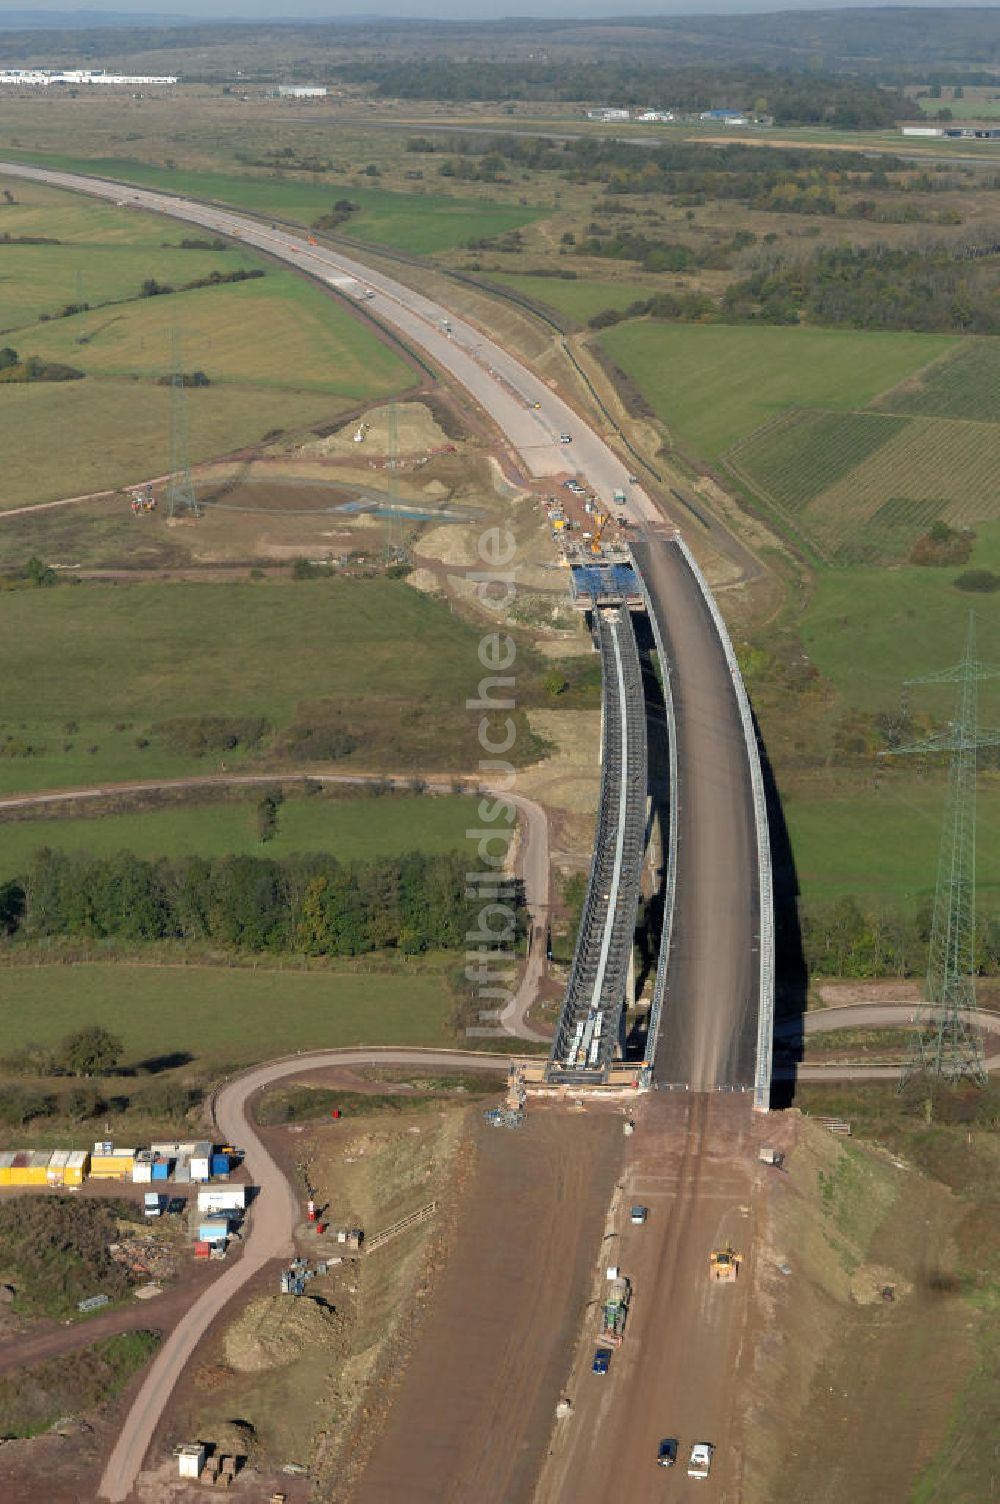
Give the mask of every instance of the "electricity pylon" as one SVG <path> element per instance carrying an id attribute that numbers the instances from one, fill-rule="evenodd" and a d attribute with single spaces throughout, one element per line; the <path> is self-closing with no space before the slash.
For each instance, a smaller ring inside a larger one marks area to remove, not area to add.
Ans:
<path id="1" fill-rule="evenodd" d="M 401 522 L 399 510 L 399 489 L 397 472 L 399 464 L 398 453 L 398 417 L 396 404 L 393 400 L 389 405 L 387 420 L 387 456 L 386 460 L 387 478 L 386 504 L 384 514 L 384 556 L 387 567 L 396 561 L 400 551 Z"/>
<path id="2" fill-rule="evenodd" d="M 180 330 L 175 323 L 172 332 L 172 351 L 170 385 L 171 397 L 170 420 L 170 469 L 166 497 L 168 515 L 171 519 L 179 514 L 188 513 L 197 518 L 200 514 L 191 476 L 188 452 L 186 394 L 184 379 Z"/>
<path id="3" fill-rule="evenodd" d="M 918 1073 L 956 1083 L 965 1077 L 982 1086 L 987 1080 L 981 1028 L 975 998 L 975 844 L 977 752 L 980 747 L 1000 745 L 1000 731 L 978 731 L 978 684 L 981 679 L 1000 677 L 1000 669 L 980 663 L 976 656 L 975 616 L 970 613 L 964 658 L 950 669 L 906 681 L 908 685 L 957 683 L 955 717 L 945 730 L 918 742 L 891 749 L 887 755 L 952 752 L 948 793 L 942 830 L 924 999 L 919 1009 L 899 1089 Z"/>

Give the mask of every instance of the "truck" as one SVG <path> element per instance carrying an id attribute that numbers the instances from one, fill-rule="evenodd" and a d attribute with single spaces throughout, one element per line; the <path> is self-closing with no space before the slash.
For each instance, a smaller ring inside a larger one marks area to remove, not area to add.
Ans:
<path id="1" fill-rule="evenodd" d="M 617 1348 L 623 1343 L 631 1294 L 631 1283 L 627 1277 L 617 1275 L 608 1282 L 609 1287 L 602 1307 L 601 1340 Z"/>
<path id="2" fill-rule="evenodd" d="M 144 1215 L 147 1217 L 160 1217 L 162 1212 L 162 1207 L 164 1198 L 157 1192 L 149 1192 L 144 1194 Z"/>
<path id="3" fill-rule="evenodd" d="M 623 488 L 616 488 L 613 492 L 613 499 L 616 504 L 623 505 L 626 501 L 626 494 Z"/>

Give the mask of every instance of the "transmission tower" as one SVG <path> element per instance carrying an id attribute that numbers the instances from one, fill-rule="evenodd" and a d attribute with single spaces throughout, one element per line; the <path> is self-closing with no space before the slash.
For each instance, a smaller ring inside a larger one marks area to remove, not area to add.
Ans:
<path id="1" fill-rule="evenodd" d="M 978 748 L 1000 745 L 1000 731 L 978 731 L 978 684 L 981 679 L 1000 677 L 1000 669 L 980 663 L 976 656 L 975 618 L 970 614 L 964 657 L 956 666 L 906 682 L 910 685 L 958 684 L 954 717 L 945 730 L 918 742 L 891 749 L 888 755 L 951 751 L 950 777 L 940 848 L 924 998 L 919 1009 L 900 1089 L 915 1075 L 925 1075 L 953 1082 L 966 1078 L 985 1086 L 987 1075 L 974 985 L 976 772 Z"/>
<path id="2" fill-rule="evenodd" d="M 386 469 L 387 473 L 387 490 L 384 516 L 385 522 L 384 554 L 386 566 L 395 562 L 399 553 L 399 538 L 401 534 L 401 522 L 399 514 L 399 490 L 397 474 L 398 464 L 398 421 L 397 406 L 394 401 L 389 404 Z"/>
<path id="3" fill-rule="evenodd" d="M 184 378 L 180 329 L 176 324 L 172 331 L 170 434 L 170 472 L 166 492 L 167 511 L 170 518 L 187 513 L 197 518 L 200 514 L 190 470 L 188 451 L 186 395 Z"/>

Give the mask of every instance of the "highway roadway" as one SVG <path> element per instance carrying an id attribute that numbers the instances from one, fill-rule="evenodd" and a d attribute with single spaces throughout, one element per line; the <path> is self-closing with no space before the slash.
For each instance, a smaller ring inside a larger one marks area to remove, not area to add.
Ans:
<path id="1" fill-rule="evenodd" d="M 725 655 L 699 585 L 674 541 L 651 532 L 632 549 L 660 626 L 668 659 L 677 730 L 678 857 L 674 913 L 664 1006 L 653 1073 L 660 1084 L 683 1083 L 695 1090 L 752 1084 L 754 1076 L 759 977 L 756 837 L 748 755 L 733 684 Z"/>
<path id="2" fill-rule="evenodd" d="M 650 498 L 637 486 L 629 486 L 628 468 L 598 434 L 587 428 L 579 416 L 538 377 L 472 324 L 395 279 L 335 250 L 309 243 L 309 238 L 226 209 L 100 178 L 0 161 L 0 173 L 109 199 L 118 204 L 167 215 L 240 241 L 300 268 L 391 327 L 461 385 L 471 394 L 504 435 L 527 472 L 538 479 L 575 470 L 585 473 L 591 485 L 609 501 L 615 488 L 626 489 L 631 513 L 636 520 L 656 522 L 659 516 Z M 569 445 L 559 442 L 563 432 L 572 436 Z"/>

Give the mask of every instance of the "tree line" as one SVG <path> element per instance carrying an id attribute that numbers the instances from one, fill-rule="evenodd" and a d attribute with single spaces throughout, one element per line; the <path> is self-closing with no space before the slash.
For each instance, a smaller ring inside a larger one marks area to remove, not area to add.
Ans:
<path id="1" fill-rule="evenodd" d="M 27 942 L 61 938 L 138 944 L 162 940 L 202 943 L 238 951 L 344 956 L 394 948 L 410 955 L 434 949 L 464 950 L 468 933 L 476 930 L 483 899 L 466 895 L 467 858 L 460 852 L 430 855 L 418 852 L 364 862 L 341 863 L 327 854 L 301 854 L 278 859 L 244 856 L 143 859 L 125 851 L 105 858 L 42 849 L 36 852 L 22 875 L 0 888 L 0 925 L 8 935 Z M 503 900 L 514 911 L 516 933 L 524 929 L 524 897 L 520 882 L 499 880 Z"/>
<path id="2" fill-rule="evenodd" d="M 850 978 L 913 977 L 925 974 L 933 911 L 929 902 L 909 915 L 893 907 L 879 904 L 865 905 L 855 896 L 848 895 L 829 902 L 811 905 L 803 909 L 801 920 L 803 951 L 810 974 Z M 982 911 L 976 918 L 975 971 L 980 976 L 1000 976 L 1000 912 Z"/>
<path id="3" fill-rule="evenodd" d="M 549 61 L 510 60 L 454 59 L 438 55 L 394 60 L 377 57 L 336 67 L 332 75 L 343 81 L 371 86 L 383 97 L 453 101 L 596 101 L 631 107 L 669 108 L 683 112 L 728 107 L 769 115 L 778 124 L 824 124 L 836 129 L 869 129 L 886 127 L 919 111 L 900 89 L 879 87 L 875 82 L 846 75 L 836 76 L 732 65 L 693 65 L 673 67 L 605 57 L 597 61 L 578 62 L 564 59 Z"/>

